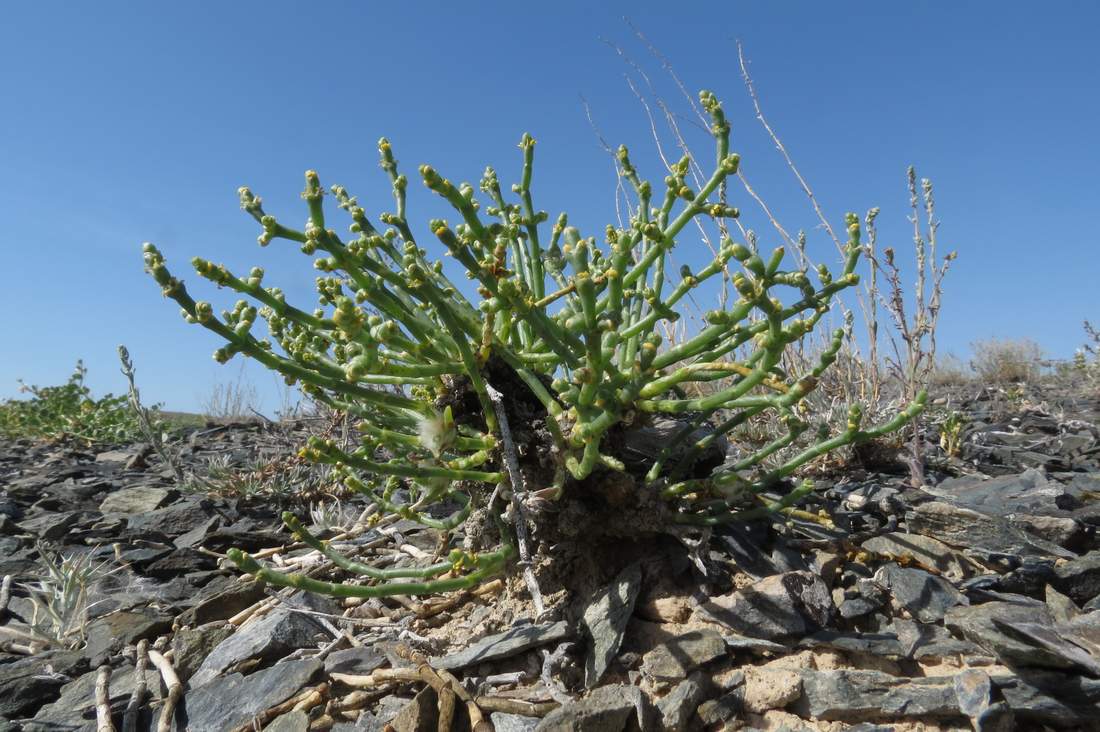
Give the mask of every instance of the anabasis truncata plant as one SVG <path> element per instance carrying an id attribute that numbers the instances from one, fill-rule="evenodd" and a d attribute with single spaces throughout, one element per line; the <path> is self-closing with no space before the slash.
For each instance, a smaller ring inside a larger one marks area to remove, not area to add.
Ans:
<path id="1" fill-rule="evenodd" d="M 860 406 L 852 406 L 842 430 L 815 430 L 816 438 L 798 450 L 809 425 L 799 407 L 841 347 L 841 329 L 810 373 L 785 374 L 777 368 L 785 348 L 812 331 L 839 292 L 856 284 L 861 232 L 857 217 L 847 215 L 848 244 L 839 276 L 820 266 L 814 283 L 806 271 L 785 269 L 782 247 L 766 257 L 726 236 L 712 261 L 700 269 L 665 272 L 678 237 L 694 218 L 730 219 L 739 211 L 715 200 L 726 179 L 737 172 L 740 156 L 729 151 L 729 125 L 714 94 L 700 93 L 717 146 L 713 171 L 699 191 L 688 185 L 689 158 L 672 165 L 658 198 L 620 146 L 617 165 L 638 198 L 627 228 L 606 227 L 601 244 L 570 226 L 564 213 L 546 233 L 548 214 L 533 207 L 531 187 L 535 140 L 522 136 L 523 173 L 507 199 L 493 168 L 487 168 L 479 185 L 489 204 L 483 206 L 470 184 L 456 185 L 426 164 L 418 169 L 424 184 L 454 207 L 458 221 L 431 220 L 429 228 L 477 287 L 457 286 L 419 243 L 406 217 L 406 183 L 387 140 L 380 140 L 381 165 L 392 181 L 395 210 L 381 214 L 378 227 L 342 186 L 330 192 L 351 219 L 351 239 L 341 239 L 326 217 L 318 174 L 309 170 L 303 195 L 310 212 L 303 231 L 281 224 L 246 187 L 240 190 L 241 206 L 261 224 L 260 245 L 286 238 L 315 258 L 320 307 L 311 311 L 290 305 L 279 288 L 264 286 L 260 267 L 242 277 L 201 258 L 192 261 L 200 276 L 248 296 L 218 318 L 209 302 L 194 300 L 151 243 L 144 246 L 146 268 L 187 319 L 226 339 L 214 357 L 221 363 L 241 352 L 299 384 L 310 396 L 356 417 L 361 444 L 350 452 L 315 437 L 301 451 L 308 459 L 333 464 L 347 487 L 364 494 L 380 511 L 447 532 L 464 529 L 445 560 L 425 567 L 378 570 L 339 554 L 288 513 L 283 521 L 304 541 L 350 572 L 365 575 L 368 584 L 331 583 L 275 570 L 234 549 L 229 556 L 242 570 L 269 582 L 344 596 L 423 594 L 469 587 L 504 570 L 518 551 L 526 565 L 528 532 L 539 538 L 538 509 L 552 501 L 579 501 L 601 530 L 636 522 L 639 531 L 670 524 L 715 525 L 788 509 L 813 489 L 809 480 L 794 486 L 787 479 L 809 461 L 829 451 L 896 430 L 923 408 L 923 394 L 886 425 L 863 430 Z M 728 271 L 731 260 L 741 266 L 731 279 L 740 297 L 727 309 L 708 312 L 703 328 L 675 345 L 663 345 L 660 326 L 681 317 L 676 307 L 704 281 Z M 788 431 L 763 446 L 727 458 L 725 435 L 767 409 L 776 411 Z M 250 333 L 258 315 L 267 322 L 269 339 Z"/>

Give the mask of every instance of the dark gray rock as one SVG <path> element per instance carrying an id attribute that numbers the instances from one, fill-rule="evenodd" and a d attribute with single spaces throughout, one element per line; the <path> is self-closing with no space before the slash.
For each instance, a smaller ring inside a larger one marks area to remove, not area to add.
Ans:
<path id="1" fill-rule="evenodd" d="M 109 494 L 101 503 L 99 507 L 100 512 L 104 514 L 121 514 L 128 515 L 148 513 L 162 507 L 177 496 L 177 492 L 162 488 L 149 486 L 141 486 L 124 488 Z"/>
<path id="2" fill-rule="evenodd" d="M 271 721 L 271 723 L 264 727 L 264 732 L 308 732 L 310 725 L 310 721 L 308 716 L 305 712 L 298 710 L 294 710 L 279 716 Z"/>
<path id="3" fill-rule="evenodd" d="M 437 693 L 430 686 L 426 686 L 401 708 L 385 728 L 394 732 L 434 732 L 438 724 L 438 700 Z"/>
<path id="4" fill-rule="evenodd" d="M 389 696 L 382 699 L 371 711 L 361 713 L 356 726 L 348 725 L 348 730 L 366 730 L 370 732 L 390 732 L 392 728 L 391 722 L 410 701 L 394 696 Z"/>
<path id="5" fill-rule="evenodd" d="M 1015 527 L 1006 519 L 984 513 L 974 508 L 964 507 L 941 501 L 932 501 L 915 507 L 906 517 L 910 531 L 930 536 L 950 545 L 964 549 L 965 553 L 976 557 L 986 564 L 997 564 L 1027 556 L 1072 558 L 1076 555 L 1054 544 Z"/>
<path id="6" fill-rule="evenodd" d="M 1094 676 L 1100 676 L 1100 646 L 1095 655 L 1087 650 L 1090 645 L 1089 641 L 1099 637 L 1100 624 L 1093 624 L 1093 639 L 1074 633 L 1072 624 L 1057 624 L 1053 626 L 1047 624 L 1015 621 L 1010 619 L 993 618 L 993 622 L 999 630 L 1035 648 L 1040 648 L 1062 659 L 1068 665 L 1075 665 Z"/>
<path id="7" fill-rule="evenodd" d="M 171 644 L 174 655 L 173 665 L 181 681 L 188 681 L 205 660 L 218 645 L 234 634 L 235 627 L 225 622 L 215 622 L 193 628 L 181 628 L 173 634 Z"/>
<path id="8" fill-rule="evenodd" d="M 166 507 L 143 514 L 138 514 L 128 518 L 128 529 L 131 533 L 145 535 L 159 535 L 163 537 L 174 537 L 184 534 L 197 526 L 210 521 L 210 501 L 198 497 L 188 496 Z"/>
<path id="9" fill-rule="evenodd" d="M 211 622 L 228 619 L 256 603 L 265 596 L 263 584 L 256 582 L 245 583 L 235 582 L 226 589 L 218 590 L 211 593 L 206 587 L 199 594 L 199 601 L 179 616 L 178 626 L 200 626 Z"/>
<path id="10" fill-rule="evenodd" d="M 47 512 L 35 515 L 20 522 L 19 526 L 22 533 L 27 533 L 42 539 L 54 541 L 63 539 L 81 520 L 89 515 L 82 511 L 66 511 L 61 513 Z"/>
<path id="11" fill-rule="evenodd" d="M 831 630 L 821 630 L 798 641 L 798 648 L 812 648 L 825 647 L 849 653 L 861 653 L 885 657 L 903 657 L 905 653 L 896 635 L 889 633 L 840 632 Z"/>
<path id="12" fill-rule="evenodd" d="M 1055 577 L 1051 584 L 1058 590 L 1071 598 L 1076 602 L 1083 605 L 1100 594 L 1100 550 L 1095 550 L 1083 556 L 1072 560 L 1054 569 Z"/>
<path id="13" fill-rule="evenodd" d="M 178 708 L 176 718 L 177 728 L 197 732 L 222 732 L 247 722 L 259 713 L 288 699 L 305 686 L 322 668 L 321 662 L 315 659 L 304 659 L 282 663 L 246 676 L 234 673 L 219 677 L 218 682 L 191 689 L 185 696 L 185 702 Z"/>
<path id="14" fill-rule="evenodd" d="M 473 664 L 501 659 L 515 655 L 535 647 L 562 640 L 571 636 L 572 632 L 568 623 L 564 621 L 534 625 L 522 625 L 501 633 L 480 639 L 461 651 L 446 656 L 432 658 L 430 662 L 433 667 L 451 670 L 462 668 Z"/>
<path id="15" fill-rule="evenodd" d="M 386 654 L 380 649 L 372 645 L 341 650 L 330 653 L 324 660 L 326 674 L 339 673 L 357 675 L 366 675 L 388 662 Z"/>
<path id="16" fill-rule="evenodd" d="M 918 560 L 924 566 L 933 567 L 951 579 L 964 579 L 979 573 L 981 568 L 973 561 L 937 539 L 925 535 L 902 532 L 889 532 L 869 539 L 861 543 L 861 548 L 869 552 L 893 558 L 905 556 Z"/>
<path id="17" fill-rule="evenodd" d="M 40 708 L 32 721 L 25 723 L 23 729 L 27 732 L 58 732 L 62 730 L 79 730 L 91 732 L 95 731 L 95 688 L 97 671 L 92 670 L 63 686 L 59 699 Z M 111 707 L 115 709 L 125 705 L 133 690 L 135 671 L 133 667 L 123 667 L 112 672 L 109 685 Z M 151 665 L 144 673 L 149 702 L 154 703 L 162 697 L 159 673 Z"/>
<path id="18" fill-rule="evenodd" d="M 589 638 L 591 644 L 585 660 L 585 687 L 590 688 L 595 686 L 619 651 L 626 626 L 632 614 L 641 585 L 642 575 L 640 565 L 633 564 L 622 572 L 609 586 L 597 594 L 584 608 L 581 623 Z"/>
<path id="19" fill-rule="evenodd" d="M 1015 718 L 1010 706 L 1004 701 L 999 699 L 1000 695 L 988 674 L 979 669 L 965 669 L 954 676 L 954 688 L 960 712 L 969 718 L 976 732 L 1012 732 L 1015 728 Z"/>
<path id="20" fill-rule="evenodd" d="M 206 658 L 190 680 L 192 688 L 200 687 L 214 680 L 229 668 L 247 659 L 271 660 L 292 650 L 314 646 L 316 635 L 327 633 L 314 618 L 286 607 L 278 607 L 267 616 L 243 626 L 234 634 L 218 644 Z"/>
<path id="21" fill-rule="evenodd" d="M 697 668 L 727 653 L 726 642 L 720 634 L 711 630 L 696 630 L 680 635 L 665 642 L 643 655 L 642 671 L 650 677 L 662 681 L 678 681 L 685 678 Z"/>
<path id="22" fill-rule="evenodd" d="M 696 612 L 705 618 L 723 625 L 740 634 L 772 640 L 809 633 L 828 625 L 835 611 L 829 589 L 820 578 L 809 572 L 792 572 L 767 578 L 746 588 L 728 595 L 715 597 L 701 603 Z"/>
<path id="23" fill-rule="evenodd" d="M 91 666 L 97 666 L 106 661 L 107 657 L 120 651 L 124 646 L 133 644 L 142 639 L 153 641 L 158 636 L 169 631 L 172 625 L 172 618 L 148 609 L 134 612 L 125 611 L 112 613 L 89 623 L 86 630 L 87 642 L 85 652 L 91 660 Z"/>
<path id="24" fill-rule="evenodd" d="M 660 717 L 663 729 L 672 732 L 681 732 L 688 729 L 690 721 L 700 703 L 703 701 L 709 690 L 710 684 L 702 674 L 696 673 L 676 685 L 670 693 L 660 699 L 657 703 L 657 713 Z"/>
<path id="25" fill-rule="evenodd" d="M 917 621 L 894 617 L 892 625 L 902 653 L 905 657 L 917 660 L 928 658 L 939 658 L 961 656 L 985 656 L 989 653 L 971 641 L 954 638 L 948 630 L 939 625 L 921 623 Z"/>
<path id="26" fill-rule="evenodd" d="M 621 732 L 626 729 L 643 731 L 656 729 L 654 715 L 647 698 L 637 687 L 622 685 L 608 685 L 591 690 L 586 697 L 563 705 L 544 717 L 535 728 L 537 732 Z"/>
<path id="27" fill-rule="evenodd" d="M 850 670 L 818 671 L 802 670 L 803 695 L 792 707 L 801 716 L 810 716 L 825 720 L 858 721 L 874 718 L 927 717 L 951 717 L 960 715 L 951 677 L 905 678 L 892 676 L 878 671 Z"/>
<path id="28" fill-rule="evenodd" d="M 924 622 L 934 622 L 942 620 L 948 609 L 957 605 L 969 604 L 969 599 L 947 581 L 920 569 L 901 567 L 891 562 L 879 568 L 874 577 L 874 581 L 885 589 L 889 590 L 897 603 L 904 608 L 915 618 Z"/>
<path id="29" fill-rule="evenodd" d="M 1100 680 L 1090 679 L 1081 676 L 1031 669 L 1016 669 L 1016 675 L 993 675 L 992 680 L 1014 713 L 1018 721 L 1061 726 L 1075 730 L 1100 730 Z"/>
<path id="30" fill-rule="evenodd" d="M 935 486 L 925 486 L 922 490 L 961 506 L 972 507 L 995 516 L 1006 517 L 1010 514 L 1043 514 L 1070 507 L 1072 499 L 1059 483 L 1047 479 L 1043 472 L 1032 467 L 1021 473 L 986 479 L 979 476 L 966 476 L 947 479 Z"/>
<path id="31" fill-rule="evenodd" d="M 1036 622 L 1049 627 L 1053 624 L 1048 608 L 1042 603 L 1015 603 L 995 601 L 971 606 L 956 606 L 948 611 L 944 620 L 946 627 L 956 634 L 981 646 L 1005 662 L 1015 665 L 1065 668 L 1072 665 L 1060 656 L 1037 647 L 1029 641 L 1021 640 L 1018 634 L 1005 632 L 1002 621 L 1031 623 Z"/>
<path id="32" fill-rule="evenodd" d="M 85 654 L 77 651 L 50 651 L 39 655 L 24 658 L 0 665 L 0 718 L 15 718 L 24 715 L 45 703 L 56 699 L 64 685 L 88 671 L 89 665 Z"/>
<path id="33" fill-rule="evenodd" d="M 787 644 L 730 633 L 723 633 L 722 638 L 726 645 L 728 650 L 735 651 L 747 651 L 755 653 L 785 653 L 790 649 Z"/>

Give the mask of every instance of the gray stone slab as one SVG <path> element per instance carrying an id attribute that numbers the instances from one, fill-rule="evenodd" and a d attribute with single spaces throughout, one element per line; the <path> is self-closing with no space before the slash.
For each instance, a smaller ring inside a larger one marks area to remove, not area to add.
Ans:
<path id="1" fill-rule="evenodd" d="M 507 631 L 480 639 L 461 651 L 450 655 L 432 658 L 430 662 L 433 667 L 451 670 L 462 668 L 473 664 L 491 661 L 516 655 L 529 649 L 568 638 L 573 634 L 569 624 L 565 620 L 552 623 L 518 626 Z"/>

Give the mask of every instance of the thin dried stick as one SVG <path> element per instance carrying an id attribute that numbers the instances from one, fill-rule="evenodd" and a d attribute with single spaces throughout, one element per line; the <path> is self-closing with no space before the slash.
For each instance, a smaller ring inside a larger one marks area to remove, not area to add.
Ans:
<path id="1" fill-rule="evenodd" d="M 106 663 L 99 667 L 96 678 L 95 691 L 95 704 L 97 724 L 96 728 L 97 732 L 116 732 L 111 716 L 109 682 L 112 668 Z"/>
<path id="2" fill-rule="evenodd" d="M 0 618 L 4 617 L 7 611 L 7 607 L 10 601 L 12 581 L 12 575 L 5 575 L 0 585 Z"/>
<path id="3" fill-rule="evenodd" d="M 159 672 L 167 692 L 158 722 L 157 732 L 171 732 L 173 719 L 177 705 L 183 693 L 183 687 L 170 662 L 159 651 L 151 650 L 147 653 L 149 660 Z"/>
<path id="4" fill-rule="evenodd" d="M 134 684 L 131 696 L 124 714 L 122 728 L 123 732 L 135 732 L 137 728 L 138 716 L 147 690 L 145 674 L 148 660 L 148 642 L 145 638 L 137 643 L 134 676 Z"/>
<path id="5" fill-rule="evenodd" d="M 514 524 L 516 533 L 518 550 L 524 578 L 536 610 L 536 617 L 544 615 L 545 610 L 544 601 L 531 563 L 526 524 L 527 518 L 523 500 L 527 494 L 525 483 L 519 464 L 518 457 L 503 402 L 503 394 L 490 385 L 485 386 L 496 413 L 501 434 L 506 469 L 512 489 L 511 503 L 515 516 Z"/>
<path id="6" fill-rule="evenodd" d="M 832 239 L 839 252 L 843 255 L 844 251 L 844 245 L 838 237 L 825 216 L 812 190 L 798 169 L 785 147 L 768 122 L 764 115 L 751 77 L 747 69 L 741 42 L 737 40 L 736 44 L 739 63 L 743 79 L 753 104 L 757 119 L 767 132 L 801 186 L 803 191 L 808 197 L 819 220 Z"/>

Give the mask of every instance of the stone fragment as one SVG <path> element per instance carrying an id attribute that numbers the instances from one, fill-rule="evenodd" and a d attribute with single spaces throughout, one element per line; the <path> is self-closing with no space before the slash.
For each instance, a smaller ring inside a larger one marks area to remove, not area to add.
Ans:
<path id="1" fill-rule="evenodd" d="M 848 670 L 815 671 L 801 670 L 802 695 L 792 709 L 802 717 L 811 716 L 822 720 L 859 721 L 873 718 L 930 717 L 950 717 L 959 715 L 958 704 L 951 679 L 942 677 L 912 678 L 897 677 L 878 671 Z"/>
<path id="2" fill-rule="evenodd" d="M 700 721 L 709 728 L 713 726 L 731 722 L 742 712 L 740 697 L 735 693 L 730 693 L 715 699 L 708 700 L 699 705 L 696 713 Z"/>
<path id="3" fill-rule="evenodd" d="M 425 686 L 415 697 L 402 707 L 386 728 L 397 732 L 432 732 L 436 730 L 438 721 L 437 694 L 431 686 Z"/>
<path id="4" fill-rule="evenodd" d="M 1015 720 L 1011 709 L 1005 701 L 998 701 L 996 697 L 1000 696 L 988 674 L 981 670 L 972 668 L 960 671 L 954 678 L 954 689 L 960 712 L 969 718 L 976 732 L 1012 732 L 1015 728 Z"/>
<path id="5" fill-rule="evenodd" d="M 315 659 L 303 659 L 281 663 L 246 676 L 236 673 L 220 676 L 217 683 L 209 683 L 188 691 L 176 717 L 177 727 L 192 732 L 222 732 L 244 724 L 263 711 L 288 699 L 304 687 L 322 668 L 321 662 Z"/>
<path id="6" fill-rule="evenodd" d="M 539 718 L 500 712 L 494 712 L 489 716 L 494 728 L 494 732 L 533 732 L 539 723 Z"/>
<path id="7" fill-rule="evenodd" d="M 982 572 L 981 568 L 975 562 L 937 539 L 925 535 L 902 532 L 890 532 L 865 540 L 860 547 L 869 552 L 894 558 L 901 557 L 910 557 L 917 560 L 922 565 L 936 569 L 952 580 L 961 580 Z"/>
<path id="8" fill-rule="evenodd" d="M 926 492 L 961 506 L 968 506 L 996 516 L 1006 517 L 1010 514 L 1039 514 L 1069 507 L 1072 500 L 1063 487 L 1058 483 L 1047 479 L 1042 470 L 1030 468 L 1021 473 L 988 478 L 977 476 L 965 476 L 947 479 L 935 486 L 928 486 L 921 488 Z"/>
<path id="9" fill-rule="evenodd" d="M 71 681 L 64 686 L 58 699 L 54 702 L 41 707 L 32 720 L 23 724 L 23 732 L 58 732 L 62 730 L 95 730 L 95 690 L 97 671 L 92 670 Z M 135 676 L 134 667 L 123 667 L 112 671 L 109 685 L 111 708 L 124 706 L 132 693 Z M 150 665 L 143 674 L 148 692 L 147 703 L 155 704 L 162 698 L 159 673 Z"/>
<path id="10" fill-rule="evenodd" d="M 214 622 L 193 628 L 180 628 L 173 634 L 171 644 L 173 652 L 173 665 L 181 681 L 188 681 L 214 648 L 233 634 L 236 628 L 228 623 Z"/>
<path id="11" fill-rule="evenodd" d="M 85 654 L 75 651 L 49 651 L 41 654 L 4 663 L 0 668 L 0 719 L 19 717 L 58 697 L 62 687 L 73 678 L 86 672 L 90 668 Z"/>
<path id="12" fill-rule="evenodd" d="M 148 486 L 142 486 L 122 489 L 111 493 L 100 503 L 99 509 L 102 514 L 140 514 L 150 512 L 162 507 L 175 493 L 166 489 Z"/>
<path id="13" fill-rule="evenodd" d="M 801 648 L 813 648 L 824 647 L 850 653 L 861 653 L 891 658 L 904 656 L 903 648 L 896 635 L 889 633 L 840 632 L 826 629 L 817 632 L 800 640 L 797 646 Z"/>
<path id="14" fill-rule="evenodd" d="M 949 502 L 934 501 L 917 505 L 907 516 L 909 531 L 933 537 L 947 544 L 962 548 L 969 554 L 988 564 L 1024 556 L 1073 558 L 1073 554 L 1057 545 L 1018 529 L 1005 519 L 987 514 L 973 508 L 957 506 Z"/>
<path id="15" fill-rule="evenodd" d="M 992 680 L 1014 713 L 1020 728 L 1026 729 L 1043 725 L 1052 725 L 1066 729 L 1095 731 L 1099 728 L 1097 710 L 1100 706 L 1100 680 L 1050 671 L 1042 671 L 1035 669 L 1015 669 L 1016 673 L 1012 675 L 994 674 Z"/>
<path id="16" fill-rule="evenodd" d="M 170 505 L 144 514 L 137 514 L 128 518 L 128 528 L 130 532 L 142 535 L 159 535 L 163 537 L 174 537 L 184 534 L 196 526 L 209 522 L 210 516 L 209 501 L 196 497 L 188 496 Z"/>
<path id="17" fill-rule="evenodd" d="M 496 660 L 516 655 L 531 648 L 562 640 L 571 636 L 571 628 L 565 620 L 552 623 L 520 625 L 507 631 L 480 639 L 461 651 L 445 656 L 432 658 L 430 662 L 433 667 L 451 670 L 462 668 L 473 664 Z"/>
<path id="18" fill-rule="evenodd" d="M 1055 567 L 1055 577 L 1051 583 L 1057 590 L 1063 593 L 1079 604 L 1083 605 L 1100 594 L 1100 550 L 1094 550 L 1083 556 L 1072 560 L 1060 566 Z"/>
<path id="19" fill-rule="evenodd" d="M 310 727 L 308 715 L 304 711 L 298 710 L 293 710 L 277 717 L 269 724 L 263 728 L 265 732 L 308 732 Z"/>
<path id="20" fill-rule="evenodd" d="M 917 660 L 928 658 L 942 658 L 947 657 L 985 655 L 986 651 L 969 640 L 955 639 L 947 629 L 939 625 L 921 623 L 914 620 L 894 618 L 892 625 L 902 653 L 905 657 Z"/>
<path id="21" fill-rule="evenodd" d="M 723 625 L 740 634 L 772 640 L 798 635 L 803 635 L 826 626 L 835 612 L 830 591 L 821 579 L 812 573 L 798 571 L 769 577 L 746 588 L 724 596 L 714 597 L 700 604 L 696 612 L 704 618 Z"/>
<path id="22" fill-rule="evenodd" d="M 386 653 L 372 645 L 360 647 L 350 648 L 330 653 L 324 660 L 326 674 L 339 673 L 357 675 L 366 675 L 385 664 L 387 660 Z"/>
<path id="23" fill-rule="evenodd" d="M 690 721 L 700 703 L 707 694 L 709 683 L 702 674 L 695 673 L 675 686 L 672 691 L 657 702 L 657 712 L 661 719 L 662 725 L 661 729 L 671 732 L 681 732 L 689 728 Z"/>
<path id="24" fill-rule="evenodd" d="M 1064 668 L 1072 665 L 1058 655 L 1037 647 L 1032 643 L 1021 640 L 1017 634 L 1006 633 L 997 621 L 1037 622 L 1050 627 L 1053 621 L 1045 604 L 1036 602 L 1026 603 L 1016 603 L 1001 601 L 994 601 L 971 606 L 956 606 L 946 613 L 944 623 L 951 631 L 981 646 L 1005 662 L 1027 666 L 1043 666 L 1055 668 Z"/>
<path id="25" fill-rule="evenodd" d="M 621 647 L 624 632 L 633 611 L 641 584 L 642 575 L 640 565 L 634 564 L 627 568 L 606 588 L 596 594 L 584 609 L 581 625 L 590 639 L 590 646 L 585 661 L 585 688 L 593 688 L 602 677 Z"/>
<path id="26" fill-rule="evenodd" d="M 1075 547 L 1087 541 L 1088 533 L 1082 523 L 1073 518 L 1067 517 L 1032 515 L 1016 515 L 1013 519 L 1013 523 L 1021 528 L 1046 540 L 1065 548 Z"/>
<path id="27" fill-rule="evenodd" d="M 198 626 L 230 618 L 258 602 L 266 596 L 263 585 L 258 582 L 235 582 L 227 588 L 211 593 L 209 584 L 199 593 L 200 601 L 179 615 L 178 626 Z"/>
<path id="28" fill-rule="evenodd" d="M 91 660 L 91 665 L 95 667 L 106 661 L 108 656 L 118 652 L 125 646 L 134 644 L 141 639 L 152 641 L 158 636 L 169 631 L 172 625 L 172 617 L 165 615 L 161 615 L 149 610 L 134 612 L 125 611 L 112 613 L 89 623 L 86 629 L 87 644 L 84 651 Z"/>
<path id="29" fill-rule="evenodd" d="M 891 562 L 884 565 L 875 572 L 874 581 L 885 589 L 889 590 L 897 603 L 904 608 L 915 618 L 924 622 L 934 622 L 942 620 L 948 609 L 957 605 L 969 604 L 969 599 L 947 581 L 920 569 L 901 567 Z"/>
<path id="30" fill-rule="evenodd" d="M 1045 624 L 1015 621 L 1008 619 L 994 618 L 994 625 L 1007 634 L 1014 636 L 1036 648 L 1040 648 L 1060 658 L 1068 665 L 1075 665 L 1083 669 L 1092 676 L 1100 676 L 1100 651 L 1095 656 L 1088 651 L 1089 640 L 1076 635 L 1069 624 L 1054 627 Z"/>
<path id="31" fill-rule="evenodd" d="M 642 663 L 642 671 L 651 678 L 664 681 L 677 681 L 685 678 L 697 668 L 727 653 L 726 642 L 718 632 L 706 629 L 689 632 L 668 640 L 645 654 Z"/>
<path id="32" fill-rule="evenodd" d="M 310 647 L 315 643 L 315 636 L 325 632 L 315 619 L 305 614 L 293 611 L 289 608 L 279 607 L 266 616 L 243 626 L 234 634 L 219 643 L 204 661 L 191 679 L 191 688 L 198 688 L 216 679 L 226 670 L 246 659 L 268 660 L 279 657 L 294 649 Z"/>
<path id="33" fill-rule="evenodd" d="M 646 697 L 637 687 L 625 685 L 606 685 L 592 690 L 583 698 L 562 705 L 543 718 L 535 728 L 536 732 L 608 732 L 626 730 L 647 730 L 656 729 L 654 715 Z"/>

